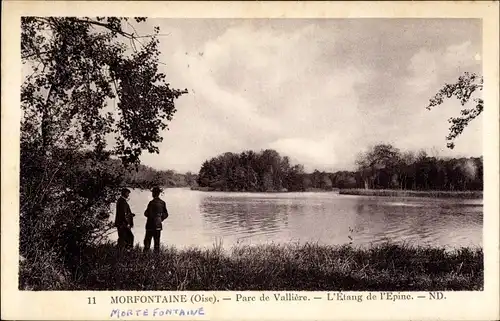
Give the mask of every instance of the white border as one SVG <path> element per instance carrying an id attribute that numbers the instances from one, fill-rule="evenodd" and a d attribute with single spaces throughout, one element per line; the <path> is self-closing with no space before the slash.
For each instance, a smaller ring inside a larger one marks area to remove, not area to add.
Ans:
<path id="1" fill-rule="evenodd" d="M 135 292 L 22 292 L 17 290 L 18 252 L 19 122 L 20 70 L 20 17 L 25 15 L 122 16 L 135 16 L 183 18 L 265 18 L 331 18 L 336 17 L 425 18 L 483 18 L 484 97 L 486 104 L 484 112 L 484 171 L 485 175 L 484 208 L 484 230 L 483 245 L 485 256 L 485 289 L 481 292 L 445 292 L 446 300 L 436 301 L 418 300 L 394 302 L 386 301 L 341 302 L 324 300 L 290 304 L 257 302 L 253 303 L 237 303 L 233 301 L 224 301 L 214 305 L 203 305 L 206 315 L 197 319 L 254 320 L 284 319 L 303 320 L 365 320 L 422 319 L 474 320 L 499 319 L 499 157 L 499 63 L 498 2 L 258 2 L 90 2 L 36 1 L 31 2 L 3 1 L 2 6 L 2 36 L 1 183 L 1 243 L 2 319 L 75 319 L 98 320 L 108 319 L 111 309 L 124 306 L 110 306 L 110 295 L 138 294 Z M 98 304 L 88 306 L 86 296 L 95 296 Z M 235 296 L 230 292 L 208 292 L 220 296 Z M 253 292 L 258 296 L 263 292 Z"/>

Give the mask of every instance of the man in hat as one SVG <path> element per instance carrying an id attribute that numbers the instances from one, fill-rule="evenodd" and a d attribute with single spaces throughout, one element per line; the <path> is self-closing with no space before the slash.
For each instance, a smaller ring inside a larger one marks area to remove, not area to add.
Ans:
<path id="1" fill-rule="evenodd" d="M 160 196 L 161 190 L 159 187 L 154 187 L 152 190 L 153 199 L 150 201 L 144 214 L 147 218 L 146 225 L 146 232 L 144 242 L 144 251 L 149 251 L 151 244 L 151 240 L 154 239 L 154 249 L 155 253 L 158 253 L 160 249 L 160 237 L 162 229 L 162 222 L 168 217 L 168 213 L 166 203 L 158 197 Z"/>
<path id="2" fill-rule="evenodd" d="M 124 187 L 121 191 L 121 195 L 116 203 L 116 207 L 115 226 L 118 232 L 118 248 L 123 248 L 124 247 L 128 249 L 132 248 L 134 243 L 134 236 L 131 230 L 134 224 L 133 221 L 133 217 L 135 216 L 131 211 L 130 207 L 127 201 L 130 194 L 130 190 Z"/>

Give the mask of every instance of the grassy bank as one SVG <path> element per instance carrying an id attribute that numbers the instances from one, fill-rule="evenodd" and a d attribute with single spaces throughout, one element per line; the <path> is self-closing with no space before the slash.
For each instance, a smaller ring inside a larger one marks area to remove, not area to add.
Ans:
<path id="1" fill-rule="evenodd" d="M 157 255 L 153 253 L 143 253 L 139 247 L 129 252 L 119 253 L 112 244 L 105 244 L 98 247 L 89 249 L 81 259 L 81 264 L 78 273 L 62 284 L 59 290 L 261 290 L 347 291 L 368 290 L 383 291 L 438 290 L 480 290 L 483 286 L 483 253 L 481 249 L 471 249 L 465 248 L 451 252 L 439 248 L 413 247 L 387 244 L 365 249 L 359 249 L 348 246 L 325 246 L 313 244 L 266 245 L 258 246 L 238 246 L 226 252 L 220 248 L 179 250 L 171 247 L 165 248 Z M 30 274 L 25 263 L 20 272 L 20 288 L 29 288 L 30 279 L 39 276 Z"/>
<path id="2" fill-rule="evenodd" d="M 378 190 L 374 189 L 339 189 L 339 194 L 349 195 L 372 196 L 381 196 L 404 197 L 424 197 L 447 198 L 479 199 L 483 198 L 483 191 L 427 191 L 405 190 L 392 190 L 382 189 Z"/>

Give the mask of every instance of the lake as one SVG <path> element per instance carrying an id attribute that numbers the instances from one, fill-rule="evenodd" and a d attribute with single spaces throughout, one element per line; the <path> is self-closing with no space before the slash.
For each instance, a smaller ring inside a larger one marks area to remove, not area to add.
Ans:
<path id="1" fill-rule="evenodd" d="M 212 246 L 220 241 L 225 248 L 238 244 L 251 244 L 301 242 L 313 242 L 336 245 L 352 242 L 353 245 L 364 246 L 386 242 L 403 243 L 457 248 L 463 246 L 482 246 L 483 203 L 481 199 L 444 199 L 417 197 L 379 197 L 340 195 L 334 192 L 270 193 L 235 193 L 194 191 L 182 188 L 171 188 L 164 191 L 160 198 L 166 201 L 170 216 L 164 223 L 164 227 L 161 237 L 162 244 L 179 247 L 202 246 Z M 134 228 L 135 242 L 142 246 L 145 222 L 144 211 L 151 197 L 151 192 L 136 189 L 131 192 L 129 203 L 132 210 L 136 215 Z M 110 238 L 116 241 L 117 235 L 113 233 Z M 112 218 L 114 220 L 115 207 L 113 203 Z"/>

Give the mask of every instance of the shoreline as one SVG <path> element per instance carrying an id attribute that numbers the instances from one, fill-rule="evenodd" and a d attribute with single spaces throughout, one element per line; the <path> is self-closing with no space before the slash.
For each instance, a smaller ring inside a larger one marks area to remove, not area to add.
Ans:
<path id="1" fill-rule="evenodd" d="M 377 196 L 400 197 L 419 197 L 442 198 L 450 198 L 473 199 L 483 199 L 483 191 L 430 191 L 406 190 L 370 189 L 367 190 L 363 189 L 342 189 L 337 192 L 341 195 L 348 195 L 371 196 Z"/>
<path id="2" fill-rule="evenodd" d="M 345 245 L 330 246 L 311 243 L 300 244 L 236 245 L 227 253 L 218 245 L 208 249 L 195 247 L 184 249 L 163 246 L 159 254 L 145 253 L 138 246 L 127 252 L 119 252 L 113 242 L 97 246 L 88 248 L 83 252 L 77 269 L 73 273 L 50 275 L 40 275 L 41 270 L 26 260 L 20 263 L 19 289 L 24 290 L 117 290 L 226 291 L 431 291 L 478 291 L 484 288 L 484 272 L 483 249 L 479 247 L 462 248 L 449 251 L 439 247 L 432 247 L 388 244 L 376 245 L 366 249 Z"/>
<path id="3" fill-rule="evenodd" d="M 329 190 L 327 190 L 316 188 L 312 188 L 302 191 L 289 191 L 285 190 L 279 191 L 258 191 L 236 190 L 222 190 L 209 187 L 190 187 L 189 189 L 194 191 L 209 192 L 215 192 L 238 193 L 251 193 L 255 194 L 259 193 L 274 194 L 300 193 L 335 193 L 341 190 L 337 188 L 333 188 Z"/>
<path id="4" fill-rule="evenodd" d="M 194 191 L 209 192 L 234 193 L 252 193 L 256 194 L 260 193 L 273 194 L 302 193 L 336 193 L 340 195 L 369 196 L 401 197 L 419 197 L 442 198 L 478 199 L 483 199 L 483 191 L 457 191 L 435 190 L 424 191 L 418 190 L 405 190 L 383 189 L 340 189 L 336 188 L 329 190 L 315 189 L 311 189 L 303 191 L 239 191 L 221 190 L 205 187 L 192 187 L 189 189 Z"/>

